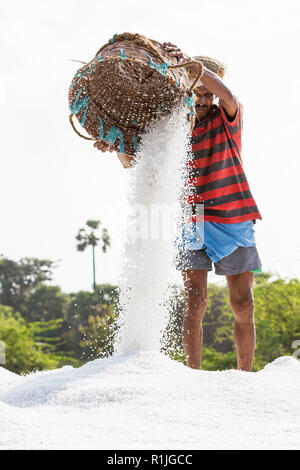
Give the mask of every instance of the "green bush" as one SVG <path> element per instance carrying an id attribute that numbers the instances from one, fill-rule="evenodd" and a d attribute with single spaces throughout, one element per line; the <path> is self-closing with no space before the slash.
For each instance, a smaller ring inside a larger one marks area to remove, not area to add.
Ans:
<path id="1" fill-rule="evenodd" d="M 64 357 L 55 351 L 55 346 L 49 342 L 47 343 L 46 338 L 41 339 L 40 335 L 47 331 L 51 331 L 58 326 L 50 322 L 46 323 L 38 322 L 28 323 L 22 318 L 20 314 L 13 312 L 11 307 L 0 305 L 0 339 L 5 345 L 6 363 L 1 365 L 11 371 L 17 373 L 26 373 L 36 370 L 51 369 L 59 367 L 66 364 L 72 364 L 75 362 L 70 358 Z"/>

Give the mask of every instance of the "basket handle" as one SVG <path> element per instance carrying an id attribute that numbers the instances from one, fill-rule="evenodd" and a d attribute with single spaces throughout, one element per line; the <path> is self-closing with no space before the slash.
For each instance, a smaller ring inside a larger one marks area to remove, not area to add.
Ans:
<path id="1" fill-rule="evenodd" d="M 189 93 L 191 93 L 195 87 L 198 81 L 202 77 L 204 70 L 202 62 L 194 60 L 172 66 L 168 67 L 172 69 L 175 68 L 188 67 L 192 65 L 198 65 L 198 69 L 199 67 L 198 73 L 194 81 L 190 87 L 189 89 Z"/>
<path id="2" fill-rule="evenodd" d="M 73 120 L 73 116 L 75 115 L 71 114 L 69 116 L 69 120 L 74 131 L 81 137 L 87 140 L 96 140 L 93 138 L 85 136 L 78 131 L 75 126 Z"/>
<path id="3" fill-rule="evenodd" d="M 148 48 L 151 49 L 154 54 L 157 55 L 160 60 L 164 63 L 166 60 L 165 58 L 154 45 L 151 40 L 142 36 L 141 37 L 145 43 Z"/>

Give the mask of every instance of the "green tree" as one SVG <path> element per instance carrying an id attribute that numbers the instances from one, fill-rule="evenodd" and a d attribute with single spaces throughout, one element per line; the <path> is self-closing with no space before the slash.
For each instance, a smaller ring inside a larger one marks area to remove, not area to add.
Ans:
<path id="1" fill-rule="evenodd" d="M 46 321 L 56 319 L 66 320 L 68 308 L 71 302 L 71 297 L 67 294 L 62 293 L 60 286 L 49 286 L 42 283 L 35 291 L 31 293 L 26 303 L 25 313 L 23 315 L 24 318 L 29 321 Z"/>
<path id="2" fill-rule="evenodd" d="M 86 223 L 87 226 L 93 230 L 91 231 L 87 232 L 85 228 L 80 228 L 75 240 L 79 242 L 76 247 L 78 251 L 84 251 L 88 246 L 92 246 L 93 271 L 93 290 L 97 289 L 96 288 L 95 262 L 95 248 L 100 240 L 102 244 L 101 250 L 105 253 L 107 249 L 110 245 L 110 238 L 108 232 L 106 228 L 102 228 L 102 231 L 99 238 L 94 230 L 98 230 L 101 221 L 97 220 L 88 220 Z"/>
<path id="3" fill-rule="evenodd" d="M 14 312 L 11 307 L 0 305 L 0 339 L 5 345 L 6 363 L 0 365 L 11 371 L 17 373 L 25 373 L 37 370 L 51 369 L 59 367 L 66 364 L 75 364 L 72 359 L 57 353 L 55 345 L 55 338 L 48 339 L 46 334 L 56 329 L 60 325 L 58 320 L 50 322 L 36 322 L 28 323 L 23 319 L 19 313 Z M 44 334 L 43 338 L 40 333 Z"/>
<path id="4" fill-rule="evenodd" d="M 168 313 L 168 324 L 163 334 L 161 351 L 163 352 L 173 359 L 185 362 L 185 358 L 182 343 L 182 324 L 184 312 L 185 300 L 185 295 L 181 286 L 175 285 L 170 285 L 168 289 L 168 296 L 164 303 L 164 307 Z"/>
<path id="5" fill-rule="evenodd" d="M 209 284 L 208 291 L 208 305 L 206 313 L 203 320 L 203 345 L 208 348 L 213 347 L 217 352 L 224 353 L 234 350 L 233 331 L 233 314 L 229 302 L 228 288 L 226 287 L 218 286 L 214 284 Z"/>
<path id="6" fill-rule="evenodd" d="M 96 315 L 90 315 L 88 318 L 87 325 L 79 328 L 82 335 L 82 339 L 80 342 L 80 346 L 82 349 L 82 356 L 86 361 L 100 357 L 106 357 L 113 354 L 114 350 L 116 334 L 118 329 L 118 326 L 116 320 L 117 316 L 113 305 L 102 305 L 103 311 Z"/>
<path id="7" fill-rule="evenodd" d="M 110 313 L 112 307 L 115 311 L 117 306 L 119 292 L 118 287 L 108 284 L 103 284 L 101 285 L 96 285 L 94 292 L 82 291 L 70 294 L 71 302 L 68 307 L 66 320 L 64 321 L 63 338 L 65 342 L 65 350 L 73 353 L 76 358 L 82 358 L 82 348 L 80 344 L 83 338 L 83 330 L 88 327 L 91 317 L 104 317 Z"/>
<path id="8" fill-rule="evenodd" d="M 298 279 L 293 279 L 287 280 L 279 278 L 271 282 L 267 280 L 257 285 L 254 289 L 257 343 L 254 366 L 256 370 L 263 367 L 268 363 L 283 355 L 291 355 L 293 351 L 292 346 L 293 340 L 300 340 L 300 283 Z"/>
<path id="9" fill-rule="evenodd" d="M 22 315 L 26 310 L 26 303 L 28 299 L 37 286 L 43 282 L 48 281 L 52 279 L 52 269 L 56 266 L 55 262 L 47 259 L 27 258 L 21 258 L 18 262 L 2 257 L 0 259 L 0 303 L 4 305 L 11 306 L 15 311 L 19 311 Z"/>
<path id="10" fill-rule="evenodd" d="M 236 354 L 235 350 L 229 351 L 225 353 L 216 351 L 213 347 L 209 347 L 203 346 L 202 353 L 201 369 L 206 370 L 216 371 L 217 370 L 236 369 Z"/>

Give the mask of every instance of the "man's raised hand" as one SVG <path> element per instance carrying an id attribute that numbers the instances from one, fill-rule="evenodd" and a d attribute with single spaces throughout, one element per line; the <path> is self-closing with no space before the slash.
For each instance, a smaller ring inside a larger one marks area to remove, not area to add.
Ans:
<path id="1" fill-rule="evenodd" d="M 166 52 L 168 52 L 169 55 L 177 58 L 178 62 L 179 63 L 183 63 L 181 62 L 185 61 L 189 60 L 189 57 L 184 54 L 183 53 L 180 48 L 179 48 L 175 45 L 169 42 L 164 42 L 162 45 Z"/>

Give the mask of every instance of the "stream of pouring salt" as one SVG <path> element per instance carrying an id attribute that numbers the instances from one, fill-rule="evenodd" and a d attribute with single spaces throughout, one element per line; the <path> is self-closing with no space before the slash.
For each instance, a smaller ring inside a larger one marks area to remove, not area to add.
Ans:
<path id="1" fill-rule="evenodd" d="M 167 315 L 166 301 L 168 293 L 168 284 L 172 275 L 174 254 L 174 242 L 176 234 L 176 227 L 180 211 L 179 199 L 183 184 L 186 165 L 189 124 L 186 118 L 186 108 L 174 111 L 171 116 L 162 120 L 150 129 L 143 139 L 137 158 L 135 167 L 127 170 L 127 206 L 128 214 L 126 232 L 124 236 L 123 252 L 120 266 L 119 285 L 120 289 L 119 322 L 120 327 L 115 348 L 116 352 L 122 354 L 138 350 L 160 350 L 162 333 L 168 320 Z"/>

